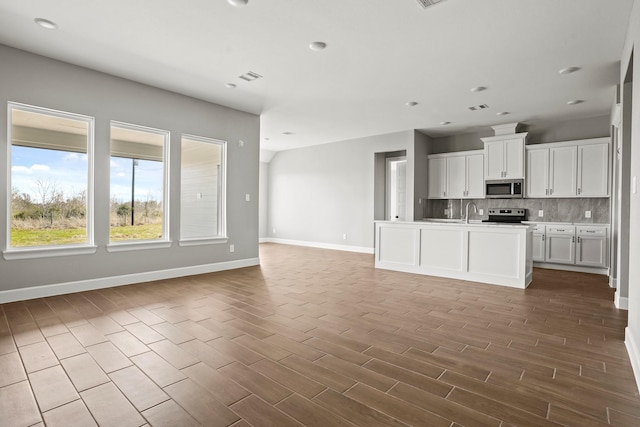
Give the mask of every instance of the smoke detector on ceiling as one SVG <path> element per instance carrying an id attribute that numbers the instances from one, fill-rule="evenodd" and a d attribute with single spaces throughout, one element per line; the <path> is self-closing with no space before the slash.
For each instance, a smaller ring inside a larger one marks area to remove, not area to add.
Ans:
<path id="1" fill-rule="evenodd" d="M 441 2 L 445 0 L 417 0 L 417 1 L 422 7 L 426 9 L 427 7 L 432 6 Z"/>

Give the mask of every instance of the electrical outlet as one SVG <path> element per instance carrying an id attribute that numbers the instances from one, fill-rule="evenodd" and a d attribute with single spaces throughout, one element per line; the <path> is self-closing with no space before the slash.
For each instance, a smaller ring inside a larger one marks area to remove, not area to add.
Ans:
<path id="1" fill-rule="evenodd" d="M 233 244 L 232 243 L 229 247 L 230 253 L 236 252 L 235 251 L 235 245 Z"/>
<path id="2" fill-rule="evenodd" d="M 239 140 L 239 147 L 244 147 L 244 142 L 243 140 Z"/>
<path id="3" fill-rule="evenodd" d="M 250 194 L 246 193 L 248 194 L 245 194 L 245 201 L 248 202 L 250 201 Z"/>
<path id="4" fill-rule="evenodd" d="M 444 209 L 444 215 L 447 216 L 448 216 L 449 212 L 449 209 Z"/>
<path id="5" fill-rule="evenodd" d="M 343 237 L 342 235 L 343 240 L 347 240 L 347 234 L 345 233 L 343 233 Z"/>
<path id="6" fill-rule="evenodd" d="M 482 216 L 483 214 L 484 216 L 484 209 L 478 209 L 478 214 Z"/>
<path id="7" fill-rule="evenodd" d="M 274 227 L 272 230 L 272 234 L 276 235 L 274 234 L 276 234 L 276 230 Z"/>
<path id="8" fill-rule="evenodd" d="M 591 212 L 592 211 L 585 211 L 585 218 L 590 218 L 592 217 Z"/>
<path id="9" fill-rule="evenodd" d="M 538 217 L 543 217 L 544 215 L 544 211 L 542 210 L 538 210 Z"/>

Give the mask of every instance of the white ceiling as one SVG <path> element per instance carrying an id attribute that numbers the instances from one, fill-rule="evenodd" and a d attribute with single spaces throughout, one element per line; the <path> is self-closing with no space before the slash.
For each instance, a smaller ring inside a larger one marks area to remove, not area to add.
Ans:
<path id="1" fill-rule="evenodd" d="M 231 7 L 226 0 L 100 0 L 0 0 L 0 43 L 260 115 L 262 148 L 274 151 L 417 128 L 432 137 L 472 131 L 507 122 L 537 123 L 609 114 L 619 73 L 619 62 L 633 0 L 448 0 L 423 10 L 416 0 L 252 0 L 243 8 Z M 38 16 L 58 23 L 58 30 L 46 30 L 33 23 Z M 237 77 L 251 70 L 264 77 L 249 83 Z M 323 41 L 329 46 L 323 51 L 312 51 L 307 46 L 314 41 Z M 582 70 L 563 76 L 557 70 L 573 65 Z M 466 107 L 487 103 L 489 109 L 471 112 Z M 586 101 L 572 107 L 565 103 L 576 98 Z M 472 93 L 471 87 L 486 86 L 487 91 Z M 420 103 L 414 107 L 404 105 L 411 100 Z M 226 88 L 225 83 L 236 83 L 236 89 Z M 511 115 L 497 116 L 499 111 L 509 111 Z M 438 124 L 450 120 L 448 127 Z"/>

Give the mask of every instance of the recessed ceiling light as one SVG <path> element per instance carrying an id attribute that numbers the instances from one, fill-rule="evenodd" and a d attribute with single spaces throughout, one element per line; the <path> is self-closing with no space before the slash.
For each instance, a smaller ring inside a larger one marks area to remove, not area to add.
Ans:
<path id="1" fill-rule="evenodd" d="M 448 125 L 452 123 L 448 121 L 443 121 L 439 123 L 441 124 L 439 125 Z"/>
<path id="2" fill-rule="evenodd" d="M 327 46 L 328 45 L 324 42 L 318 41 L 314 41 L 316 42 L 312 42 L 309 46 L 310 49 L 316 51 L 324 50 Z"/>
<path id="3" fill-rule="evenodd" d="M 266 141 L 270 141 L 270 138 L 266 137 L 263 139 Z"/>
<path id="4" fill-rule="evenodd" d="M 33 21 L 42 27 L 46 29 L 51 29 L 49 30 L 57 29 L 58 25 L 54 22 L 43 18 L 37 18 Z"/>
<path id="5" fill-rule="evenodd" d="M 559 74 L 571 74 L 581 69 L 578 67 L 567 67 L 562 69 L 558 70 Z"/>
<path id="6" fill-rule="evenodd" d="M 406 106 L 413 107 L 418 105 L 418 102 L 413 101 L 405 103 Z"/>
<path id="7" fill-rule="evenodd" d="M 228 3 L 233 6 L 238 7 L 246 6 L 248 4 L 248 0 L 227 0 Z"/>
<path id="8" fill-rule="evenodd" d="M 473 92 L 479 92 L 483 91 L 487 89 L 487 87 L 481 86 L 477 86 L 470 89 Z"/>
<path id="9" fill-rule="evenodd" d="M 235 84 L 231 83 L 227 83 L 225 86 L 228 88 L 235 88 L 238 86 Z"/>
<path id="10" fill-rule="evenodd" d="M 585 102 L 582 100 L 572 100 L 567 102 L 567 105 L 575 105 Z"/>
<path id="11" fill-rule="evenodd" d="M 507 115 L 511 113 L 510 112 L 504 111 L 496 113 L 496 115 L 501 116 Z"/>
<path id="12" fill-rule="evenodd" d="M 281 134 L 285 135 L 294 135 L 295 133 L 290 131 L 286 131 Z"/>

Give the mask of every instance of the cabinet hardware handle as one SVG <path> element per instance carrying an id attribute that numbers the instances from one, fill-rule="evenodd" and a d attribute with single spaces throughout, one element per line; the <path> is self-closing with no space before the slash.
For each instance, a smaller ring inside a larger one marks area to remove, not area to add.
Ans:
<path id="1" fill-rule="evenodd" d="M 562 229 L 559 229 L 556 231 L 560 232 L 564 232 L 566 230 Z"/>
<path id="2" fill-rule="evenodd" d="M 549 193 L 549 189 L 546 189 L 545 192 L 546 195 L 550 194 Z"/>
<path id="3" fill-rule="evenodd" d="M 597 231 L 593 230 L 584 230 L 588 233 L 594 233 Z"/>
<path id="4" fill-rule="evenodd" d="M 581 190 L 579 187 L 577 190 L 577 194 L 581 194 Z"/>
<path id="5" fill-rule="evenodd" d="M 542 241 L 545 241 L 545 237 L 547 236 L 543 235 L 542 236 Z"/>
<path id="6" fill-rule="evenodd" d="M 572 243 L 576 242 L 575 241 L 575 237 L 576 236 L 572 237 Z"/>
<path id="7" fill-rule="evenodd" d="M 554 194 L 553 193 L 553 189 L 550 189 L 549 192 L 550 195 Z"/>
<path id="8" fill-rule="evenodd" d="M 581 242 L 581 238 L 579 236 L 577 239 L 578 244 L 579 243 Z"/>

